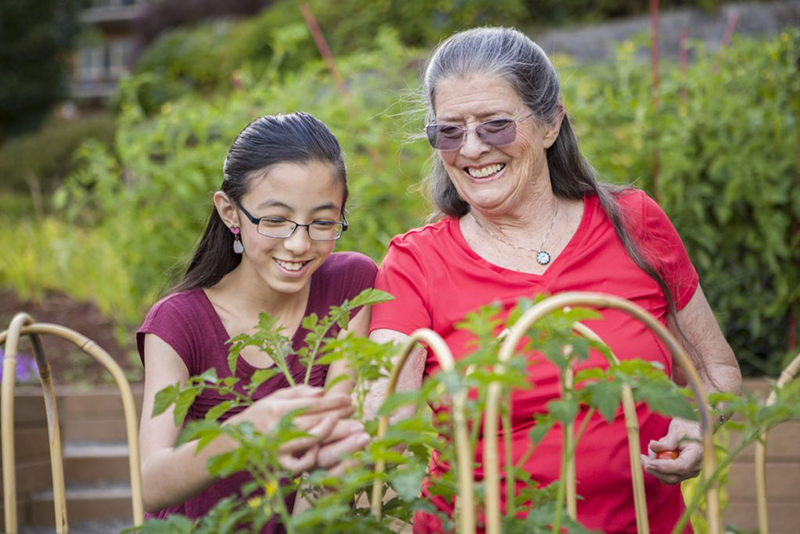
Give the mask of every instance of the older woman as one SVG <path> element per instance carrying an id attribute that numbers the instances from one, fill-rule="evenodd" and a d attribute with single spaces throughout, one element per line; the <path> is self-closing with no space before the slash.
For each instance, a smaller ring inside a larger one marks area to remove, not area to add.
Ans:
<path id="1" fill-rule="evenodd" d="M 508 309 L 520 298 L 575 290 L 611 293 L 633 301 L 682 334 L 709 389 L 736 391 L 742 381 L 736 360 L 719 329 L 682 242 L 664 212 L 642 191 L 600 183 L 582 156 L 561 99 L 557 73 L 541 49 L 524 35 L 512 29 L 482 28 L 456 34 L 440 45 L 427 64 L 423 88 L 428 107 L 427 136 L 437 155 L 426 185 L 442 217 L 436 222 L 394 238 L 380 269 L 375 286 L 393 294 L 397 299 L 374 308 L 370 337 L 381 342 L 402 341 L 418 328 L 431 328 L 444 338 L 457 358 L 468 354 L 470 336 L 454 327 L 468 312 L 498 300 Z M 636 532 L 624 422 L 621 413 L 611 425 L 595 416 L 589 423 L 577 451 L 578 519 L 587 527 L 615 533 Z M 684 507 L 678 483 L 699 474 L 702 445 L 685 439 L 700 435 L 695 423 L 653 415 L 643 404 L 638 409 L 651 529 L 653 533 L 669 533 Z M 651 332 L 619 311 L 603 310 L 604 319 L 590 324 L 621 358 L 642 358 L 661 363 L 668 374 L 674 373 L 671 356 Z M 512 394 L 512 421 L 515 464 L 528 446 L 528 435 L 535 414 L 544 411 L 546 403 L 559 395 L 556 368 L 532 354 L 530 379 L 535 388 Z M 536 480 L 545 485 L 559 477 L 560 433 L 550 432 L 524 467 Z M 400 388 L 419 388 L 424 375 L 437 372 L 436 359 L 420 348 L 401 379 Z M 414 532 L 437 532 L 441 527 L 432 515 L 415 518 Z M 677 460 L 655 460 L 657 451 L 680 449 Z M 434 502 L 443 511 L 451 512 L 454 504 L 437 497 Z M 601 356 L 593 353 L 585 366 L 604 366 Z M 482 443 L 475 453 L 481 463 Z"/>

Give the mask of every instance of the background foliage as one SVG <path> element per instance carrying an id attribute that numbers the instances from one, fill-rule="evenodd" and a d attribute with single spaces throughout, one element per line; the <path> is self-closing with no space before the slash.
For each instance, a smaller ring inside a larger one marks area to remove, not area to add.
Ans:
<path id="1" fill-rule="evenodd" d="M 5 215 L 7 231 L 2 237 L 11 251 L 25 235 L 25 249 L 0 258 L 0 283 L 33 297 L 50 287 L 64 290 L 79 298 L 94 298 L 106 312 L 131 325 L 140 321 L 148 306 L 177 279 L 207 219 L 213 191 L 220 185 L 222 160 L 233 138 L 248 121 L 267 113 L 307 110 L 329 124 L 345 147 L 350 173 L 352 227 L 338 247 L 363 251 L 379 261 L 391 237 L 423 222 L 427 207 L 414 187 L 423 174 L 431 150 L 415 137 L 423 122 L 414 97 L 424 51 L 402 44 L 416 39 L 409 28 L 382 29 L 377 37 L 340 31 L 337 25 L 324 26 L 351 95 L 345 102 L 338 93 L 294 4 L 278 1 L 274 7 L 247 21 L 227 21 L 166 34 L 140 62 L 140 72 L 122 85 L 118 94 L 114 140 L 109 140 L 110 123 L 98 119 L 98 136 L 78 151 L 79 170 L 54 197 L 55 212 L 32 224 Z M 658 198 L 682 235 L 714 309 L 746 372 L 774 374 L 787 352 L 791 313 L 800 314 L 800 203 L 798 142 L 800 36 L 793 30 L 767 41 L 736 39 L 721 53 L 710 53 L 693 44 L 693 62 L 684 76 L 675 64 L 663 64 L 658 107 L 651 102 L 649 66 L 636 59 L 637 41 L 620 45 L 613 63 L 580 66 L 565 58 L 555 58 L 562 75 L 565 101 L 581 138 L 582 150 L 605 180 L 636 184 Z M 373 14 L 376 32 L 388 16 L 411 28 L 415 21 L 428 21 L 422 42 L 464 22 L 445 15 L 458 2 L 426 5 L 402 18 L 399 3 L 386 1 L 381 16 Z M 16 159 L 44 165 L 45 149 L 0 151 L 0 168 L 13 168 Z M 506 18 L 525 6 L 512 1 L 499 3 Z M 336 15 L 311 2 L 320 24 Z M 653 153 L 658 148 L 661 168 L 658 183 L 653 182 Z M 64 153 L 54 158 L 67 169 L 73 160 Z M 34 146 L 60 146 L 62 142 L 45 140 Z M 475 13 L 488 11 L 483 2 L 475 2 Z M 12 205 L 0 196 L 0 207 Z"/>

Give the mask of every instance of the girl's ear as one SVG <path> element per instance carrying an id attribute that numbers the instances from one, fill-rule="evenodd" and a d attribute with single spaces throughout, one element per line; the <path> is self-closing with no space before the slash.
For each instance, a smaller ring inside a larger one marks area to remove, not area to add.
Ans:
<path id="1" fill-rule="evenodd" d="M 239 214 L 233 201 L 222 191 L 217 191 L 213 197 L 215 207 L 221 219 L 228 228 L 236 227 L 240 227 L 239 218 Z"/>

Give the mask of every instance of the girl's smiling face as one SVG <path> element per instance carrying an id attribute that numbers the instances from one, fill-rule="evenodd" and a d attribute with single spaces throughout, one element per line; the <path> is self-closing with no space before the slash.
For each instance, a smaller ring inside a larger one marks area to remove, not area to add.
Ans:
<path id="1" fill-rule="evenodd" d="M 270 167 L 262 175 L 252 178 L 249 191 L 241 198 L 240 203 L 255 218 L 283 218 L 303 225 L 318 221 L 342 221 L 344 187 L 331 164 L 315 161 L 306 163 L 281 163 Z M 241 238 L 244 249 L 242 264 L 257 275 L 267 287 L 278 293 L 290 294 L 302 290 L 310 281 L 311 276 L 325 261 L 334 248 L 335 241 L 317 241 L 310 238 L 306 227 L 297 227 L 290 237 L 284 239 L 268 237 L 258 233 L 258 226 L 237 208 L 236 213 L 241 231 Z"/>

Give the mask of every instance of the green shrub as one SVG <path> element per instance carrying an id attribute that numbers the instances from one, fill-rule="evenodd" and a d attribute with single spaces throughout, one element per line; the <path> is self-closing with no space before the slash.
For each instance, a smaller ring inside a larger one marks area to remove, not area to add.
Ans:
<path id="1" fill-rule="evenodd" d="M 150 74 L 149 82 L 139 87 L 141 104 L 148 114 L 154 113 L 166 102 L 192 91 L 232 91 L 231 75 L 238 69 L 245 67 L 259 76 L 272 66 L 284 74 L 294 72 L 319 59 L 319 53 L 309 34 L 301 12 L 294 0 L 282 0 L 273 4 L 256 17 L 239 21 L 226 21 L 202 24 L 192 28 L 180 28 L 167 33 L 148 49 L 137 65 L 136 75 Z M 432 46 L 443 36 L 468 26 L 500 24 L 528 19 L 520 0 L 428 0 L 413 2 L 402 0 L 381 0 L 370 3 L 367 10 L 361 0 L 343 0 L 335 2 L 324 0 L 309 0 L 309 5 L 334 55 L 338 57 L 358 51 L 378 50 L 376 37 L 385 29 L 393 31 L 406 46 Z"/>
<path id="2" fill-rule="evenodd" d="M 407 111 L 407 106 L 397 104 L 404 88 L 416 78 L 415 53 L 399 45 L 394 35 L 385 32 L 379 37 L 376 51 L 342 58 L 338 67 L 351 83 L 351 105 L 344 103 L 335 89 L 321 63 L 315 61 L 298 73 L 281 75 L 276 68 L 270 68 L 260 76 L 247 68 L 236 72 L 242 88 L 232 93 L 203 96 L 190 94 L 164 105 L 154 117 L 148 118 L 138 98 L 140 77 L 123 84 L 115 150 L 89 142 L 79 153 L 84 166 L 56 196 L 57 204 L 64 208 L 69 220 L 104 240 L 114 235 L 111 245 L 130 279 L 135 306 L 142 314 L 158 294 L 177 280 L 205 225 L 212 206 L 211 197 L 222 181 L 222 162 L 233 139 L 248 122 L 264 114 L 305 110 L 326 122 L 344 145 L 349 169 L 351 197 L 348 207 L 351 228 L 337 245 L 338 250 L 357 249 L 380 260 L 391 237 L 419 224 L 423 215 L 422 199 L 407 190 L 417 181 L 430 150 L 422 143 L 406 144 L 406 134 L 395 115 Z"/>
<path id="3" fill-rule="evenodd" d="M 655 193 L 683 237 L 704 289 L 726 335 L 747 372 L 775 374 L 786 354 L 790 315 L 800 301 L 800 202 L 798 144 L 800 31 L 790 31 L 768 41 L 735 40 L 722 56 L 695 49 L 696 60 L 684 78 L 675 65 L 664 64 L 659 108 L 652 107 L 648 66 L 636 60 L 633 42 L 619 47 L 617 61 L 591 68 L 573 66 L 566 58 L 558 58 L 564 84 L 565 102 L 573 116 L 583 150 L 604 179 L 633 184 Z M 412 189 L 422 176 L 430 150 L 425 142 L 406 142 L 410 130 L 420 130 L 422 122 L 404 88 L 416 87 L 420 53 L 404 48 L 394 34 L 383 32 L 371 51 L 340 57 L 338 64 L 351 92 L 349 104 L 343 102 L 320 61 L 313 61 L 297 72 L 281 72 L 279 63 L 233 71 L 240 88 L 235 92 L 185 96 L 161 107 L 150 119 L 136 95 L 147 77 L 136 77 L 124 84 L 114 150 L 92 142 L 81 151 L 83 166 L 56 198 L 91 243 L 105 240 L 124 274 L 123 283 L 107 277 L 88 261 L 74 267 L 97 284 L 122 284 L 96 291 L 116 303 L 104 309 L 127 309 L 134 320 L 178 277 L 205 224 L 211 205 L 211 195 L 221 182 L 221 165 L 230 143 L 245 124 L 262 114 L 306 110 L 328 123 L 346 150 L 352 195 L 349 207 L 352 226 L 337 247 L 360 250 L 379 261 L 390 238 L 422 223 L 426 207 L 418 192 Z M 277 33 L 276 49 L 289 50 L 302 46 L 291 26 Z M 659 147 L 661 170 L 657 185 L 653 179 L 653 148 Z M 115 302 L 130 298 L 127 308 Z"/>
<path id="4" fill-rule="evenodd" d="M 73 155 L 79 146 L 88 139 L 95 139 L 108 146 L 112 146 L 115 128 L 114 119 L 110 114 L 103 113 L 75 121 L 53 120 L 47 123 L 37 132 L 10 139 L 0 146 L 0 174 L 2 178 L 0 189 L 18 192 L 30 192 L 31 183 L 38 184 L 45 193 L 52 192 L 68 174 L 76 169 Z"/>
<path id="5" fill-rule="evenodd" d="M 648 70 L 633 59 L 635 48 L 632 42 L 619 47 L 617 61 L 584 77 L 568 65 L 562 69 L 568 108 L 575 116 L 584 152 L 605 179 L 636 184 L 657 197 L 681 235 L 700 275 L 701 283 L 723 329 L 747 373 L 776 374 L 782 365 L 790 333 L 789 316 L 800 313 L 800 188 L 796 186 L 800 169 L 798 125 L 800 121 L 800 31 L 790 30 L 768 41 L 737 39 L 722 54 L 710 54 L 697 45 L 694 51 L 696 58 L 684 78 L 675 64 L 666 64 L 662 70 L 658 109 L 652 106 Z M 653 180 L 653 148 L 659 149 L 660 171 L 657 185 Z"/>

